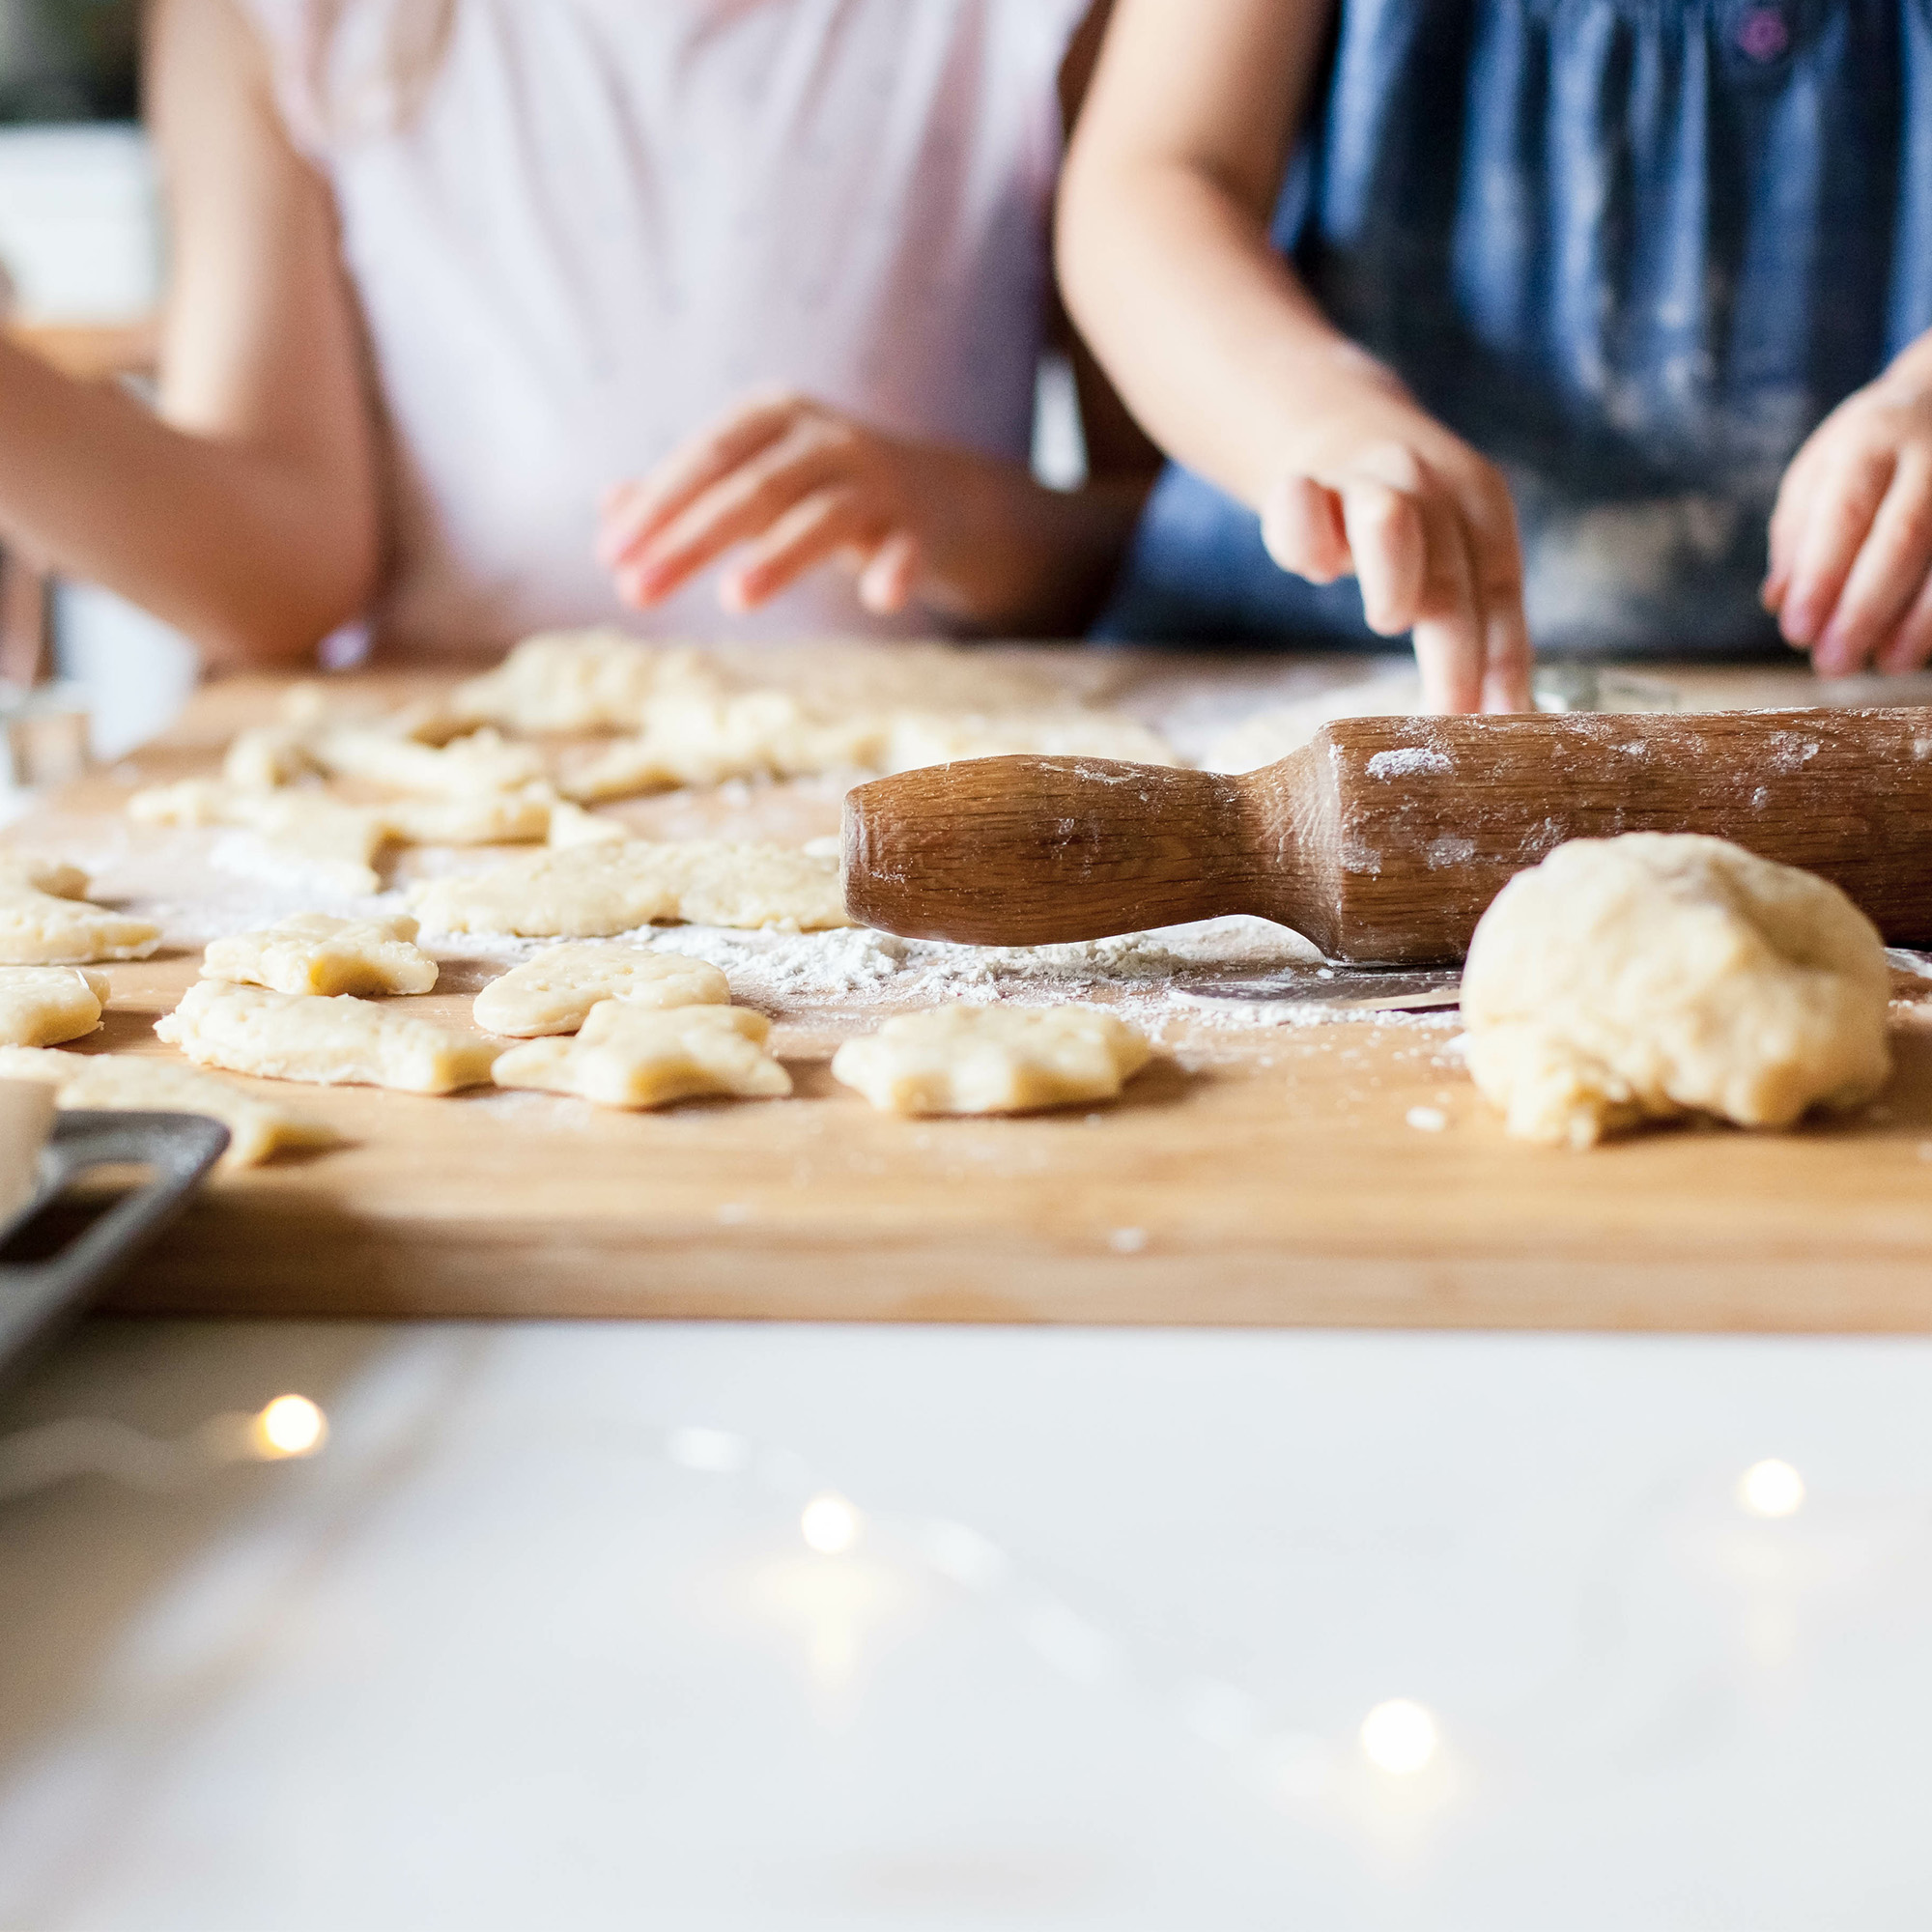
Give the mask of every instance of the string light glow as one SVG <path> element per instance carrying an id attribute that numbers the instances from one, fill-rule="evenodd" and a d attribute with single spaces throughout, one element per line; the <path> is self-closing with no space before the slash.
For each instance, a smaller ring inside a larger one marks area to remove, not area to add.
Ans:
<path id="1" fill-rule="evenodd" d="M 800 1519 L 800 1530 L 806 1545 L 822 1555 L 838 1555 L 846 1552 L 858 1542 L 862 1527 L 862 1520 L 856 1508 L 842 1496 L 828 1492 L 814 1496 L 806 1506 Z"/>
<path id="2" fill-rule="evenodd" d="M 1739 1506 L 1748 1514 L 1767 1519 L 1787 1518 L 1797 1513 L 1804 1501 L 1805 1486 L 1798 1471 L 1789 1463 L 1776 1459 L 1766 1459 L 1751 1465 L 1739 1480 L 1736 1492 Z"/>
<path id="3" fill-rule="evenodd" d="M 316 1453 L 326 1441 L 328 1424 L 321 1408 L 308 1398 L 296 1394 L 285 1394 L 270 1401 L 253 1418 L 250 1434 L 253 1451 L 267 1461 L 305 1457 Z"/>
<path id="4" fill-rule="evenodd" d="M 1408 1776 L 1421 1772 L 1435 1756 L 1440 1740 L 1435 1720 L 1426 1709 L 1411 1700 L 1399 1698 L 1380 1703 L 1366 1716 L 1359 1733 L 1363 1752 L 1378 1769 L 1395 1776 Z"/>

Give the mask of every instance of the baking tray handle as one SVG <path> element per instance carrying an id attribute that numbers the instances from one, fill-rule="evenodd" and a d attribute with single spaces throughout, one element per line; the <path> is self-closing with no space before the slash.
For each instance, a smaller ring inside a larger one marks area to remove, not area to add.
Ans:
<path id="1" fill-rule="evenodd" d="M 0 1368 L 11 1366 L 124 1268 L 177 1213 L 228 1146 L 229 1130 L 212 1118 L 183 1114 L 74 1110 L 58 1114 L 42 1158 L 39 1184 L 32 1198 L 0 1233 Z M 6 1260 L 7 1249 L 88 1170 L 119 1164 L 147 1166 L 151 1175 L 49 1255 L 21 1260 Z"/>

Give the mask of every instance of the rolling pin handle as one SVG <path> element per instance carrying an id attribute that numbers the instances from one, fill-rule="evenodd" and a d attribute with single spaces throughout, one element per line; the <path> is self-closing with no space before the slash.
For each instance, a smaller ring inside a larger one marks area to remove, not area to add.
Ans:
<path id="1" fill-rule="evenodd" d="M 843 805 L 843 873 L 846 907 L 855 920 L 903 936 L 977 944 L 1028 945 L 1094 938 L 1245 911 L 1276 916 L 1299 870 L 1256 850 L 1257 838 L 1292 841 L 1294 812 L 1282 807 L 1278 783 L 1258 809 L 1251 781 L 1220 774 L 1082 757 L 1007 756 L 921 768 L 854 787 Z"/>

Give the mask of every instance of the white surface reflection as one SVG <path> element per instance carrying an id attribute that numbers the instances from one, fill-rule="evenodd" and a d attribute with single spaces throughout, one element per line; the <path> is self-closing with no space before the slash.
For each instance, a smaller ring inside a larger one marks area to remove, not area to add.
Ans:
<path id="1" fill-rule="evenodd" d="M 1371 1710 L 1361 1724 L 1359 1736 L 1364 1756 L 1378 1770 L 1397 1776 L 1410 1776 L 1424 1770 L 1435 1755 L 1438 1744 L 1437 1726 L 1431 1713 L 1412 1700 L 1398 1698 L 1384 1701 Z"/>
<path id="2" fill-rule="evenodd" d="M 1790 1463 L 1778 1459 L 1767 1459 L 1752 1464 L 1740 1478 L 1737 1492 L 1740 1506 L 1749 1514 L 1766 1519 L 1780 1519 L 1795 1515 L 1804 1505 L 1805 1490 L 1802 1477 Z"/>
<path id="3" fill-rule="evenodd" d="M 862 1528 L 862 1519 L 851 1503 L 842 1496 L 826 1493 L 815 1496 L 806 1505 L 800 1520 L 800 1532 L 808 1547 L 822 1555 L 839 1555 L 852 1548 L 858 1542 Z"/>
<path id="4" fill-rule="evenodd" d="M 1475 1926 L 1491 1932 L 1914 1924 L 1932 1918 L 1919 1843 L 1932 1778 L 1915 1747 L 1932 1716 L 1932 1350 L 1922 1344 L 757 1328 L 99 1324 L 49 1360 L 0 1413 L 0 1458 L 38 1443 L 42 1477 L 0 1508 L 0 1923 L 136 1932 L 653 1923 L 735 1932 L 999 1927 L 999 1932 Z M 1755 1482 L 1767 1445 L 1797 1478 L 1802 1508 L 1765 1514 Z"/>

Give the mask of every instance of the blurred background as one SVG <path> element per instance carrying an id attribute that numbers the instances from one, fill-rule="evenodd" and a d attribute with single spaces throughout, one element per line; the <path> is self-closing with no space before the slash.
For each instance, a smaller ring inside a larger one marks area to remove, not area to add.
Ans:
<path id="1" fill-rule="evenodd" d="M 93 367 L 140 382 L 161 284 L 163 251 L 153 164 L 138 122 L 138 0 L 0 0 L 0 298 L 13 323 Z M 192 684 L 193 654 L 179 637 L 138 611 L 90 585 L 53 585 L 43 619 L 52 669 L 83 686 L 91 709 L 96 752 L 111 758 L 166 724 Z M 43 619 L 37 586 L 28 585 L 16 562 L 7 595 L 10 670 L 17 677 L 23 639 Z"/>
<path id="2" fill-rule="evenodd" d="M 137 113 L 136 51 L 138 0 L 0 0 L 0 120 L 9 123 L 67 123 L 96 121 L 132 121 Z"/>

